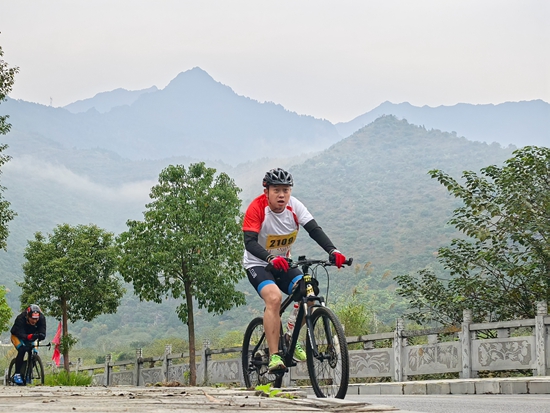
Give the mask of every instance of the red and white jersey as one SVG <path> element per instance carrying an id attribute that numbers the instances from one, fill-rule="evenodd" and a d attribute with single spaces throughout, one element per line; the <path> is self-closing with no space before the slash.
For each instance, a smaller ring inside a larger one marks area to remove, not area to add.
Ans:
<path id="1" fill-rule="evenodd" d="M 301 201 L 291 196 L 287 205 L 284 211 L 279 213 L 273 212 L 269 207 L 266 195 L 262 194 L 253 200 L 249 206 L 245 214 L 243 224 L 243 231 L 258 232 L 258 243 L 268 251 L 271 255 L 290 257 L 291 247 L 295 241 L 298 233 L 299 226 L 303 226 L 313 219 L 313 217 Z M 267 263 L 245 250 L 243 262 L 245 268 L 249 268 L 257 265 L 265 266 Z"/>

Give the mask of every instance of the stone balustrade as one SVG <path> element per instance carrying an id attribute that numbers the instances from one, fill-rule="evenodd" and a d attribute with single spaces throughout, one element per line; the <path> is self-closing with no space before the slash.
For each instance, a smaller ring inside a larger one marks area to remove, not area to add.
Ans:
<path id="1" fill-rule="evenodd" d="M 530 319 L 484 323 L 473 323 L 471 311 L 465 310 L 461 326 L 420 330 L 406 330 L 402 319 L 397 320 L 395 331 L 347 338 L 348 344 L 354 348 L 359 344 L 362 349 L 350 350 L 350 378 L 386 377 L 399 382 L 423 375 L 443 373 L 456 373 L 463 379 L 476 378 L 479 371 L 528 370 L 532 372 L 533 376 L 545 376 L 549 374 L 550 358 L 550 336 L 547 331 L 550 321 L 546 302 L 538 302 L 536 319 Z M 167 346 L 163 355 L 156 357 L 143 357 L 142 351 L 138 348 L 135 361 L 113 362 L 108 355 L 104 364 L 77 368 L 94 375 L 94 383 L 104 385 L 144 385 L 152 383 L 176 381 L 185 383 L 189 368 L 187 353 L 172 354 L 171 347 Z M 210 349 L 206 340 L 197 360 L 197 382 L 201 384 L 230 383 L 243 383 L 240 348 Z M 300 363 L 285 376 L 286 384 L 308 378 L 306 363 Z M 102 374 L 93 374 L 101 368 Z"/>

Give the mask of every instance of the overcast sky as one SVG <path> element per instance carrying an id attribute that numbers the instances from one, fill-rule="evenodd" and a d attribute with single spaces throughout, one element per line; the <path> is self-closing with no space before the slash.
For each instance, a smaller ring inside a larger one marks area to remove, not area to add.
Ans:
<path id="1" fill-rule="evenodd" d="M 156 86 L 162 89 L 179 73 L 198 66 L 239 94 L 258 100 L 279 103 L 289 110 L 337 122 L 351 120 L 386 101 L 433 106 L 467 103 L 479 104 L 538 99 L 550 102 L 550 0 L 427 0 L 423 1 L 393 0 L 312 0 L 272 1 L 250 0 L 187 1 L 181 0 L 50 0 L 46 1 L 0 0 L 0 44 L 4 50 L 4 60 L 20 69 L 11 97 L 48 105 L 61 106 L 116 88 L 135 90 Z"/>

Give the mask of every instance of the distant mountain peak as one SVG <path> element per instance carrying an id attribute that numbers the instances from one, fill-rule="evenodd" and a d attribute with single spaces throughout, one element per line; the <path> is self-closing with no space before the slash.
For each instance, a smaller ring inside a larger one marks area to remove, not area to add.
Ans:
<path id="1" fill-rule="evenodd" d="M 216 81 L 205 71 L 199 67 L 196 67 L 180 73 L 173 79 L 169 83 L 164 90 L 169 90 L 187 88 L 191 87 L 194 88 L 202 88 L 205 86 L 210 86 L 215 84 L 222 85 L 222 84 Z M 228 86 L 223 85 L 224 87 L 229 88 Z"/>

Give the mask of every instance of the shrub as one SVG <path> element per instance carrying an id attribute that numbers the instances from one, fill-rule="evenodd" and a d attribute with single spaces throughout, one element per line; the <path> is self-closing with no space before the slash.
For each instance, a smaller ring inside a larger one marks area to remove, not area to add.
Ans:
<path id="1" fill-rule="evenodd" d="M 82 372 L 74 372 L 68 373 L 64 370 L 61 370 L 59 373 L 46 375 L 45 378 L 45 385 L 52 386 L 89 386 L 92 382 L 92 377 L 86 373 Z"/>

